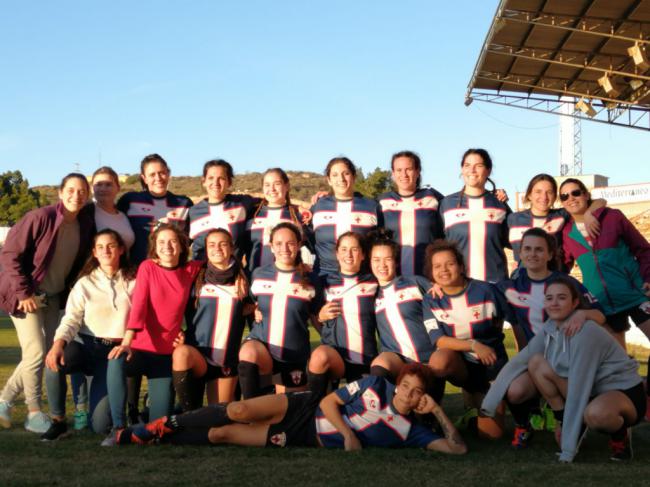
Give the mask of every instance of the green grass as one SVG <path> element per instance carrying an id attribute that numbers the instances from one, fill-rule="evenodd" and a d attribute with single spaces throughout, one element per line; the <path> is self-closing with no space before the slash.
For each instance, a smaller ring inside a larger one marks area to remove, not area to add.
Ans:
<path id="1" fill-rule="evenodd" d="M 301 449 L 278 450 L 230 447 L 215 447 L 211 448 L 159 446 L 155 447 L 102 448 L 98 445 L 102 438 L 89 432 L 76 433 L 72 438 L 49 444 L 41 443 L 36 435 L 28 433 L 22 428 L 25 412 L 24 406 L 18 404 L 14 412 L 14 429 L 0 431 L 0 487 L 45 485 L 70 487 L 175 485 L 264 485 L 291 485 L 330 486 L 359 484 L 415 486 L 420 485 L 511 485 L 515 482 L 543 485 L 647 485 L 650 474 L 650 424 L 646 423 L 635 428 L 634 439 L 635 461 L 627 465 L 608 463 L 607 437 L 594 433 L 589 434 L 575 463 L 571 465 L 561 465 L 556 462 L 554 442 L 550 433 L 538 433 L 530 450 L 517 452 L 509 448 L 510 430 L 502 441 L 481 441 L 464 435 L 471 451 L 464 457 L 453 457 L 414 449 L 404 450 L 386 450 L 374 449 L 352 453 L 331 450 Z M 3 385 L 19 359 L 20 353 L 14 330 L 9 320 L 0 317 L 0 381 Z M 443 405 L 452 417 L 461 413 L 462 401 L 457 391 L 449 389 Z"/>

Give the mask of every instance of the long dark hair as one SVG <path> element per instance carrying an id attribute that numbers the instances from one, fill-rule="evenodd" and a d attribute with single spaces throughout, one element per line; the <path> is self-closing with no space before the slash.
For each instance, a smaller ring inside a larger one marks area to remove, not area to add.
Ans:
<path id="1" fill-rule="evenodd" d="M 59 187 L 59 191 L 63 190 L 67 182 L 71 179 L 77 179 L 82 180 L 86 188 L 88 195 L 90 195 L 90 185 L 87 179 L 84 175 L 80 173 L 72 172 L 63 177 L 60 183 Z"/>
<path id="2" fill-rule="evenodd" d="M 493 163 L 491 157 L 488 152 L 484 149 L 480 148 L 471 148 L 466 150 L 462 157 L 460 167 L 462 168 L 465 160 L 467 156 L 472 155 L 478 155 L 482 160 L 487 169 L 492 173 Z M 490 177 L 487 177 L 487 181 L 492 185 L 492 189 L 488 191 L 493 194 L 496 192 L 496 188 L 495 184 Z M 458 206 L 462 205 L 463 200 L 465 193 L 465 184 L 461 191 L 461 196 L 459 200 Z"/>
<path id="3" fill-rule="evenodd" d="M 172 174 L 169 166 L 163 157 L 156 153 L 147 155 L 143 158 L 140 164 L 140 175 L 143 176 L 145 175 L 145 170 L 147 165 L 151 163 L 159 163 L 163 165 L 169 174 Z M 141 176 L 140 183 L 143 190 L 147 190 L 148 188 Z"/>
<path id="4" fill-rule="evenodd" d="M 558 188 L 556 180 L 550 175 L 545 173 L 541 173 L 534 176 L 530 181 L 527 187 L 524 198 L 524 202 L 530 202 L 530 196 L 535 186 L 538 182 L 545 181 L 549 182 L 551 185 L 554 193 L 554 197 L 557 198 Z"/>
<path id="5" fill-rule="evenodd" d="M 239 262 L 235 258 L 235 265 L 237 269 L 237 274 L 235 278 L 234 285 L 236 286 L 238 299 L 243 300 L 248 294 L 249 286 L 248 281 Z M 208 262 L 206 263 L 199 272 L 195 281 L 196 297 L 195 305 L 198 306 L 198 303 L 200 295 L 200 290 L 205 283 L 205 275 Z M 227 236 L 231 249 L 234 250 L 234 245 L 231 234 L 226 229 L 220 228 L 212 229 L 206 234 L 205 241 L 207 247 L 207 241 L 210 236 L 214 234 L 219 234 Z"/>
<path id="6" fill-rule="evenodd" d="M 420 190 L 421 180 L 421 160 L 418 154 L 412 151 L 405 150 L 396 153 L 392 155 L 391 162 L 391 171 L 395 170 L 394 169 L 394 163 L 397 158 L 406 158 L 410 159 L 413 163 L 414 167 L 419 173 L 418 177 L 416 181 L 416 190 Z"/>
<path id="7" fill-rule="evenodd" d="M 286 205 L 289 211 L 290 216 L 293 223 L 300 228 L 302 227 L 302 220 L 299 216 L 296 206 L 291 203 L 290 196 L 290 191 L 287 191 L 286 198 Z M 279 175 L 284 184 L 289 184 L 289 178 L 285 171 L 277 166 L 273 168 L 270 168 L 265 171 L 262 177 L 262 185 L 265 177 L 269 174 L 274 173 Z M 258 205 L 252 218 L 255 219 L 263 207 L 268 206 L 268 201 L 264 197 Z"/>
<path id="8" fill-rule="evenodd" d="M 272 245 L 274 236 L 279 230 L 286 229 L 290 230 L 294 234 L 299 245 L 299 249 L 295 261 L 296 270 L 301 278 L 301 284 L 307 286 L 312 286 L 310 278 L 310 273 L 308 267 L 303 263 L 300 251 L 300 248 L 303 242 L 303 237 L 299 228 L 292 223 L 286 222 L 281 222 L 272 229 L 269 239 Z"/>
<path id="9" fill-rule="evenodd" d="M 178 264 L 180 266 L 184 266 L 187 262 L 189 257 L 190 249 L 189 239 L 186 234 L 175 225 L 170 223 L 159 223 L 156 226 L 154 231 L 149 235 L 147 258 L 154 260 L 158 258 L 156 247 L 157 236 L 164 230 L 169 230 L 175 233 L 181 247 L 181 251 Z"/>
<path id="10" fill-rule="evenodd" d="M 122 273 L 123 277 L 128 280 L 135 278 L 136 271 L 134 267 L 130 265 L 127 253 L 127 249 L 123 239 L 122 238 L 119 233 L 112 229 L 107 228 L 97 232 L 93 238 L 92 248 L 94 248 L 100 236 L 108 235 L 112 237 L 123 251 L 119 261 L 119 269 Z M 90 255 L 84 264 L 79 274 L 77 279 L 79 279 L 90 274 L 99 267 L 99 263 L 92 253 Z"/>

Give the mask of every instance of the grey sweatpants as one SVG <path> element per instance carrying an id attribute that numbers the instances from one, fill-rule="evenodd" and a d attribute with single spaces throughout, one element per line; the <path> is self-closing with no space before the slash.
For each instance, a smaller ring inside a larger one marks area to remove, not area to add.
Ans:
<path id="1" fill-rule="evenodd" d="M 21 392 L 24 392 L 26 404 L 29 410 L 40 410 L 41 406 L 43 368 L 45 356 L 52 344 L 55 331 L 59 323 L 61 315 L 59 308 L 59 296 L 50 296 L 46 307 L 39 309 L 33 313 L 27 313 L 25 318 L 19 318 L 11 316 L 21 348 L 21 360 L 8 380 L 1 394 L 0 398 L 12 405 Z"/>

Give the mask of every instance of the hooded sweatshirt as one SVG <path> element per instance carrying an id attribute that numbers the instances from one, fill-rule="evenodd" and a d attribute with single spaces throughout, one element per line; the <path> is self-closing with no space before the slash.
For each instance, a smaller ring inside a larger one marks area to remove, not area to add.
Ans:
<path id="1" fill-rule="evenodd" d="M 584 411 L 591 397 L 613 390 L 624 390 L 634 387 L 642 381 L 637 371 L 638 366 L 635 360 L 628 357 L 625 351 L 604 328 L 592 321 L 586 321 L 580 331 L 572 337 L 568 337 L 564 334 L 563 327 L 558 328 L 557 323 L 549 319 L 544 323 L 542 332 L 534 336 L 525 348 L 502 369 L 483 401 L 481 411 L 488 416 L 494 416 L 497 406 L 504 397 L 511 382 L 528 369 L 529 359 L 536 354 L 542 354 L 559 377 L 569 379 L 562 426 L 561 452 L 560 461 L 571 462 L 577 452 L 577 447 Z"/>

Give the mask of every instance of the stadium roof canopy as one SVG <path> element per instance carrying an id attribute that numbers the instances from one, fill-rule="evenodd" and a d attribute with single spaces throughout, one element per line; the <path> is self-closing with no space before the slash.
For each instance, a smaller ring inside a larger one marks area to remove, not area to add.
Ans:
<path id="1" fill-rule="evenodd" d="M 650 0 L 501 0 L 485 41 L 468 87 L 465 105 L 477 100 L 545 112 L 566 114 L 566 103 L 574 104 L 573 116 L 606 123 L 650 130 Z"/>

